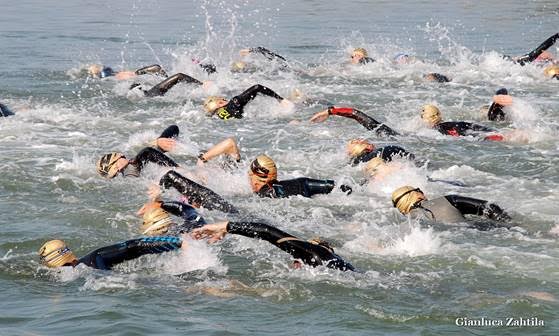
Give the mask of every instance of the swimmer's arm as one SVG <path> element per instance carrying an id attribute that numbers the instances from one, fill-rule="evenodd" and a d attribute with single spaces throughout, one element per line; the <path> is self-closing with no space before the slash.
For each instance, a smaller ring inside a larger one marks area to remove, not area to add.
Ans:
<path id="1" fill-rule="evenodd" d="M 138 153 L 136 157 L 134 158 L 134 162 L 136 162 L 142 167 L 149 162 L 164 166 L 174 167 L 178 167 L 178 165 L 175 161 L 168 157 L 162 152 L 154 148 L 146 147 Z"/>
<path id="2" fill-rule="evenodd" d="M 484 200 L 467 197 L 456 195 L 448 195 L 444 197 L 464 215 L 466 214 L 470 214 L 487 217 L 487 218 L 500 221 L 506 221 L 511 219 L 509 215 L 502 209 L 498 205 L 490 203 Z"/>
<path id="3" fill-rule="evenodd" d="M 158 149 L 163 152 L 167 152 L 171 151 L 175 148 L 176 144 L 176 140 L 174 138 L 178 137 L 179 133 L 179 128 L 175 125 L 171 125 L 164 130 L 159 137 L 150 144 Z"/>
<path id="4" fill-rule="evenodd" d="M 238 162 L 240 161 L 240 152 L 236 142 L 234 138 L 227 138 L 214 146 L 204 153 L 199 156 L 200 161 L 204 162 L 204 163 L 218 156 L 223 154 L 227 154 L 231 157 Z"/>
<path id="5" fill-rule="evenodd" d="M 149 74 L 160 75 L 164 77 L 167 77 L 167 73 L 163 70 L 161 66 L 157 64 L 153 64 L 153 65 L 146 66 L 138 69 L 135 71 L 135 75 L 140 75 Z"/>
<path id="6" fill-rule="evenodd" d="M 495 130 L 491 128 L 481 125 L 472 123 L 469 128 L 474 131 L 489 132 L 495 132 Z"/>
<path id="7" fill-rule="evenodd" d="M 258 93 L 277 99 L 277 100 L 282 102 L 283 98 L 275 92 L 267 87 L 259 84 L 258 84 L 249 88 L 239 95 L 233 98 L 233 101 L 241 106 L 245 105 L 256 97 Z"/>
<path id="8" fill-rule="evenodd" d="M 254 48 L 250 48 L 249 51 L 251 53 L 258 53 L 266 57 L 267 59 L 272 60 L 281 60 L 285 62 L 286 60 L 284 57 L 267 49 L 263 47 L 258 47 Z"/>
<path id="9" fill-rule="evenodd" d="M 169 171 L 160 179 L 160 185 L 167 189 L 173 187 L 180 193 L 189 199 L 189 203 L 193 205 L 200 205 L 210 210 L 214 209 L 229 213 L 237 213 L 238 211 L 235 207 L 226 201 L 216 193 L 210 189 L 198 184 L 199 183 L 194 182 L 174 171 Z"/>
<path id="10" fill-rule="evenodd" d="M 387 126 L 377 121 L 373 118 L 360 111 L 353 108 L 343 107 L 337 108 L 332 106 L 328 108 L 329 114 L 341 116 L 356 120 L 368 130 L 374 130 L 379 135 L 383 135 L 392 136 L 399 134 Z"/>
<path id="11" fill-rule="evenodd" d="M 532 62 L 543 52 L 552 46 L 559 38 L 559 33 L 558 33 L 551 36 L 547 39 L 540 45 L 536 48 L 527 54 L 516 58 L 514 60 L 522 65 Z"/>
<path id="12" fill-rule="evenodd" d="M 335 186 L 335 180 L 323 180 L 308 178 L 300 178 L 301 183 L 303 184 L 304 196 L 310 197 L 316 194 L 327 194 L 331 192 Z"/>

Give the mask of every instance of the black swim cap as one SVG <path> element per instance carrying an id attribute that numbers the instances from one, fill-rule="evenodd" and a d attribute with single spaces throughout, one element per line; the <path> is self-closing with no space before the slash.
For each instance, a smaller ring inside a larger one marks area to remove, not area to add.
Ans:
<path id="1" fill-rule="evenodd" d="M 506 88 L 502 88 L 498 90 L 497 90 L 495 94 L 498 95 L 508 95 L 508 90 Z"/>
<path id="2" fill-rule="evenodd" d="M 100 71 L 99 77 L 102 78 L 113 76 L 115 75 L 115 73 L 112 68 L 108 67 L 104 67 L 101 72 Z"/>

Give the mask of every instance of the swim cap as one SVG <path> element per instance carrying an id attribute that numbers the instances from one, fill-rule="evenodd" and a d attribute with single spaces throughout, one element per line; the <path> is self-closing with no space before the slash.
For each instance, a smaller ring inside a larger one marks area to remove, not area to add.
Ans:
<path id="1" fill-rule="evenodd" d="M 347 144 L 346 148 L 348 155 L 352 158 L 358 157 L 366 151 L 371 151 L 375 149 L 375 146 L 364 139 L 353 139 Z"/>
<path id="2" fill-rule="evenodd" d="M 372 177 L 376 175 L 378 171 L 381 167 L 386 165 L 385 161 L 380 157 L 376 157 L 368 161 L 364 169 L 367 174 Z"/>
<path id="3" fill-rule="evenodd" d="M 421 118 L 428 123 L 433 126 L 439 124 L 442 120 L 440 110 L 434 105 L 429 104 L 422 107 Z"/>
<path id="4" fill-rule="evenodd" d="M 77 261 L 77 258 L 62 240 L 52 240 L 43 244 L 43 245 L 38 251 L 40 258 L 41 262 L 48 267 L 52 268 L 61 266 L 70 265 L 75 261 Z"/>
<path id="5" fill-rule="evenodd" d="M 393 206 L 399 209 L 400 212 L 405 215 L 409 213 L 413 209 L 423 200 L 426 200 L 426 197 L 420 189 L 409 186 L 404 186 L 395 190 L 392 194 L 392 198 Z"/>
<path id="6" fill-rule="evenodd" d="M 154 236 L 166 234 L 169 230 L 169 225 L 173 224 L 173 220 L 166 211 L 160 208 L 154 208 L 143 215 L 143 223 L 141 227 L 141 234 L 146 235 L 152 235 Z"/>
<path id="7" fill-rule="evenodd" d="M 104 67 L 101 71 L 99 75 L 100 78 L 105 78 L 110 76 L 114 76 L 115 74 L 115 73 L 112 68 L 108 67 Z"/>
<path id="8" fill-rule="evenodd" d="M 362 55 L 364 57 L 368 57 L 368 53 L 365 48 L 360 47 L 359 48 L 355 48 L 353 51 L 353 53 L 358 53 Z"/>
<path id="9" fill-rule="evenodd" d="M 225 100 L 225 97 L 219 96 L 210 96 L 205 100 L 204 105 L 204 107 L 207 112 L 211 114 L 212 114 L 218 109 L 217 102 L 220 100 Z"/>
<path id="10" fill-rule="evenodd" d="M 559 65 L 553 65 L 544 69 L 544 73 L 546 76 L 559 79 Z"/>
<path id="11" fill-rule="evenodd" d="M 103 155 L 97 162 L 97 172 L 102 176 L 108 178 L 113 178 L 118 172 L 118 167 L 114 165 L 120 158 L 125 158 L 124 154 L 116 152 Z"/>
<path id="12" fill-rule="evenodd" d="M 87 70 L 88 70 L 88 74 L 93 77 L 100 77 L 100 75 L 103 69 L 103 66 L 99 64 L 92 64 L 94 65 L 90 65 Z"/>
<path id="13" fill-rule="evenodd" d="M 409 57 L 410 56 L 404 53 L 398 53 L 393 59 L 394 62 L 399 64 L 403 64 L 408 62 Z"/>
<path id="14" fill-rule="evenodd" d="M 275 163 L 269 156 L 265 155 L 260 155 L 254 160 L 253 160 L 250 166 L 250 174 L 256 179 L 261 181 L 266 182 L 277 179 L 277 169 Z"/>
<path id="15" fill-rule="evenodd" d="M 243 72 L 245 69 L 247 65 L 246 62 L 241 61 L 237 61 L 237 62 L 232 63 L 231 67 L 231 71 L 234 72 Z"/>

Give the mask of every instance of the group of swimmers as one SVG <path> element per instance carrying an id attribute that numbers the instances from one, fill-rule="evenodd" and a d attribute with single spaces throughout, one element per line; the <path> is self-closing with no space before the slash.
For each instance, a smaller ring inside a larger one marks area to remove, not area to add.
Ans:
<path id="1" fill-rule="evenodd" d="M 103 155 L 97 162 L 97 172 L 108 180 L 117 177 L 139 177 L 147 163 L 167 168 L 165 174 L 148 190 L 150 200 L 136 213 L 144 218 L 139 230 L 142 237 L 100 248 L 79 259 L 62 240 L 47 241 L 39 250 L 40 259 L 47 267 L 74 266 L 81 264 L 100 269 L 110 269 L 116 264 L 148 254 L 156 254 L 176 250 L 187 245 L 181 235 L 187 234 L 196 239 L 207 238 L 210 243 L 223 239 L 227 233 L 265 240 L 291 255 L 295 266 L 324 266 L 343 271 L 356 271 L 355 267 L 335 253 L 331 245 L 322 239 L 302 239 L 261 221 L 226 221 L 208 224 L 197 209 L 202 208 L 219 211 L 228 214 L 241 214 L 245 211 L 237 207 L 205 185 L 205 177 L 180 172 L 182 167 L 166 153 L 174 149 L 180 132 L 178 126 L 171 125 L 153 142 L 131 158 L 120 152 L 113 152 Z M 393 190 L 391 197 L 392 204 L 401 214 L 433 223 L 458 223 L 466 221 L 466 215 L 481 216 L 489 221 L 472 225 L 477 229 L 486 230 L 498 227 L 509 228 L 511 217 L 498 205 L 485 200 L 459 195 L 446 195 L 429 199 L 420 188 L 405 185 Z M 299 195 L 305 197 L 331 193 L 336 187 L 347 195 L 353 192 L 352 187 L 332 180 L 303 177 L 292 179 L 279 179 L 277 165 L 270 156 L 262 154 L 251 160 L 247 174 L 252 192 L 260 197 L 281 198 Z M 398 145 L 378 147 L 366 139 L 352 139 L 346 146 L 351 165 L 362 165 L 367 175 L 374 179 L 399 170 L 394 162 L 402 159 L 416 164 L 416 156 Z M 158 64 L 131 71 L 114 72 L 110 67 L 94 65 L 88 68 L 89 75 L 99 78 L 111 77 L 128 81 L 147 74 L 161 77 L 163 81 L 148 89 L 135 82 L 130 87 L 147 97 L 162 96 L 180 82 L 204 86 L 204 82 L 182 73 L 169 76 Z M 292 103 L 264 85 L 256 84 L 230 99 L 220 96 L 210 96 L 202 103 L 207 114 L 224 120 L 243 117 L 244 109 L 257 95 L 267 96 L 286 106 Z M 507 140 L 507 134 L 485 126 L 463 121 L 443 121 L 439 107 L 426 104 L 420 111 L 421 118 L 427 125 L 443 134 L 453 136 L 471 136 L 490 141 Z M 378 136 L 397 141 L 401 133 L 355 108 L 330 105 L 310 118 L 313 123 L 326 121 L 332 115 L 353 119 Z M 546 62 L 544 73 L 548 76 L 559 79 L 559 68 L 551 54 L 546 51 L 559 37 L 556 33 L 531 52 L 523 56 L 506 58 L 521 65 L 531 62 Z M 227 138 L 197 156 L 200 166 L 222 155 L 234 167 L 242 159 L 235 139 Z M 504 108 L 511 104 L 512 98 L 504 88 L 497 91 L 490 106 L 486 110 L 488 120 L 503 120 L 507 118 Z M 283 56 L 262 47 L 241 50 L 240 56 L 255 54 L 279 65 L 280 69 L 290 69 L 290 64 Z M 356 67 L 376 62 L 364 48 L 355 48 L 352 53 L 349 63 Z M 236 61 L 231 71 L 241 72 L 258 71 L 258 67 L 244 61 Z M 164 200 L 161 195 L 162 189 L 174 188 L 182 196 L 176 200 Z M 431 81 L 446 82 L 452 80 L 440 73 L 427 73 L 424 78 Z M 214 64 L 192 60 L 210 75 L 218 70 Z M 413 62 L 415 57 L 399 53 L 393 60 L 398 64 Z M 9 109 L 0 103 L 2 114 Z"/>

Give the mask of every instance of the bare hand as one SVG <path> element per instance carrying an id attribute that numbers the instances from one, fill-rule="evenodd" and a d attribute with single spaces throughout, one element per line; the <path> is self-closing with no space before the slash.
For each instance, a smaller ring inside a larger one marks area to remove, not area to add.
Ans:
<path id="1" fill-rule="evenodd" d="M 243 57 L 248 56 L 250 53 L 250 49 L 241 49 L 239 52 L 240 56 Z"/>
<path id="2" fill-rule="evenodd" d="M 289 100 L 287 99 L 283 99 L 280 103 L 281 106 L 285 109 L 289 109 L 293 108 L 294 104 Z"/>
<path id="3" fill-rule="evenodd" d="M 496 95 L 494 96 L 493 97 L 493 101 L 497 104 L 504 106 L 508 106 L 512 105 L 512 97 L 509 95 Z"/>
<path id="4" fill-rule="evenodd" d="M 176 140 L 172 138 L 158 138 L 156 141 L 158 147 L 162 150 L 166 152 L 172 151 L 176 146 Z"/>
<path id="5" fill-rule="evenodd" d="M 156 208 L 160 208 L 161 206 L 161 202 L 152 201 L 145 204 L 138 210 L 136 214 L 139 216 L 141 216 L 145 213 L 150 211 Z"/>
<path id="6" fill-rule="evenodd" d="M 316 123 L 325 121 L 329 116 L 328 110 L 324 110 L 317 113 L 310 119 L 310 122 Z"/>
<path id="7" fill-rule="evenodd" d="M 226 232 L 228 222 L 219 222 L 214 224 L 208 224 L 200 228 L 194 229 L 191 234 L 192 237 L 197 240 L 205 238 L 209 238 L 208 241 L 210 243 L 214 243 L 222 239 L 226 235 L 227 231 Z"/>

